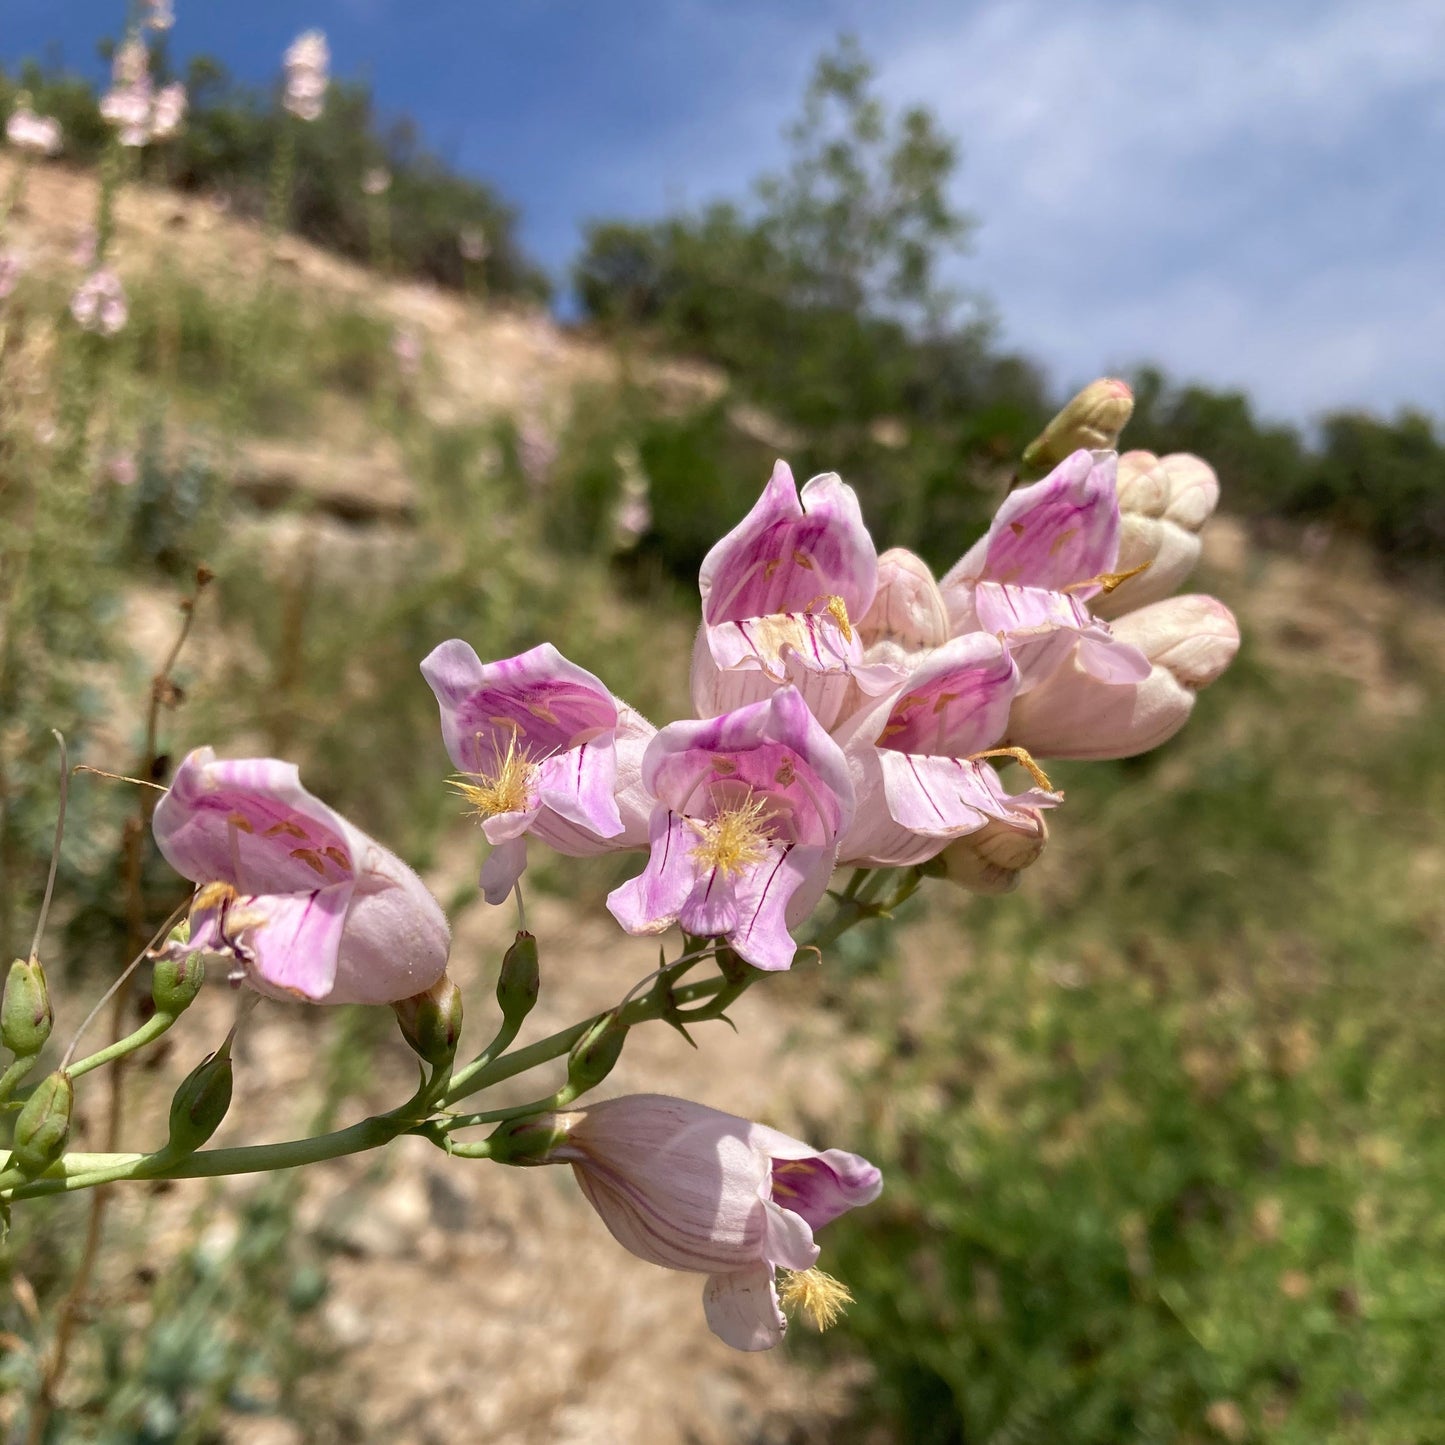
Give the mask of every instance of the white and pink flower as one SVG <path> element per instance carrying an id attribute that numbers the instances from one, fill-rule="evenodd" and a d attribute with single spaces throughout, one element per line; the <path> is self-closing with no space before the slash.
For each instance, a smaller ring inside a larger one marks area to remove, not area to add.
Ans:
<path id="1" fill-rule="evenodd" d="M 783 687 L 764 700 L 707 720 L 674 722 L 657 733 L 642 758 L 641 783 L 658 801 L 650 822 L 650 856 L 645 872 L 609 895 L 608 906 L 625 929 L 634 934 L 657 934 L 677 924 L 693 936 L 724 938 L 739 957 L 761 969 L 788 969 L 796 949 L 789 930 L 806 919 L 823 895 L 835 861 L 838 840 L 854 818 L 854 793 L 845 758 L 794 688 Z"/>
<path id="2" fill-rule="evenodd" d="M 878 560 L 855 493 L 833 473 L 813 477 L 799 493 L 788 465 L 779 460 L 760 499 L 744 520 L 709 551 L 700 570 L 703 625 L 693 652 L 692 699 L 700 716 L 713 716 L 762 699 L 786 684 L 797 688 L 820 723 L 830 730 L 859 692 L 872 695 L 890 690 L 901 678 L 899 670 L 886 664 L 867 664 L 853 620 L 867 613 L 877 588 Z"/>
<path id="3" fill-rule="evenodd" d="M 302 787 L 295 765 L 268 758 L 219 761 L 209 747 L 190 752 L 155 810 L 152 831 L 166 862 L 197 885 L 188 943 L 169 945 L 179 951 L 228 957 L 249 986 L 266 995 L 318 1003 L 388 1003 L 411 997 L 433 986 L 445 972 L 450 942 L 448 925 L 439 905 L 407 865 Z"/>
<path id="4" fill-rule="evenodd" d="M 858 715 L 838 736 L 853 775 L 858 806 L 852 826 L 840 842 L 839 861 L 867 866 L 905 866 L 928 860 L 955 838 L 982 829 L 993 819 L 1020 827 L 1040 809 L 1057 805 L 1062 797 L 1040 785 L 1019 794 L 1010 794 L 987 757 L 1004 736 L 1019 683 L 1019 671 L 1002 641 L 986 632 L 962 636 L 934 650 L 914 669 L 902 691 Z"/>
<path id="5" fill-rule="evenodd" d="M 616 1240 L 637 1257 L 669 1269 L 705 1274 L 704 1307 L 710 1329 L 733 1348 L 752 1351 L 770 1348 L 782 1340 L 787 1327 L 776 1282 L 776 1271 L 811 1272 L 821 1254 L 814 1233 L 852 1208 L 872 1202 L 882 1189 L 881 1171 L 860 1156 L 835 1149 L 822 1151 L 778 1131 L 689 1101 L 658 1095 L 632 1095 L 605 1101 L 555 1119 L 564 1136 L 545 1161 L 571 1164 L 581 1189 Z"/>
<path id="6" fill-rule="evenodd" d="M 531 833 L 563 854 L 579 856 L 645 846 L 652 803 L 640 784 L 641 759 L 656 730 L 594 677 L 547 643 L 506 660 L 484 664 L 468 643 L 455 638 L 436 647 L 420 667 L 440 706 L 442 734 L 451 760 L 461 775 L 456 786 L 481 818 L 482 830 L 492 847 L 481 873 L 481 886 L 489 903 L 503 903 L 526 867 L 526 836 Z"/>
<path id="7" fill-rule="evenodd" d="M 6 140 L 15 148 L 33 155 L 52 156 L 60 151 L 62 143 L 62 128 L 56 119 L 36 114 L 22 98 L 22 103 L 18 104 L 6 120 Z"/>
<path id="8" fill-rule="evenodd" d="M 1115 488 L 1116 455 L 1078 450 L 1041 481 L 1011 493 L 998 510 L 987 534 L 942 578 L 941 587 L 955 635 L 980 630 L 1005 637 L 1021 673 L 1021 692 L 1031 688 L 1076 654 L 1081 667 L 1104 682 L 1136 683 L 1148 675 L 1148 662 L 1137 649 L 1114 638 L 1107 623 L 1093 616 L 1086 602 L 1103 591 L 1117 562 L 1121 520 Z"/>
<path id="9" fill-rule="evenodd" d="M 303 33 L 288 47 L 283 57 L 285 83 L 282 103 L 284 108 L 299 119 L 309 122 L 319 119 L 323 111 L 325 97 L 329 82 L 330 53 L 324 33 L 316 28 Z"/>

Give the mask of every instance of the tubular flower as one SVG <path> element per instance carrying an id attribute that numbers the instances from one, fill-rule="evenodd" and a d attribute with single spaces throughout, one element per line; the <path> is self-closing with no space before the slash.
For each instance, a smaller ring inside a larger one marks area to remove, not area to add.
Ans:
<path id="1" fill-rule="evenodd" d="M 796 689 L 784 687 L 767 699 L 709 720 L 676 722 L 659 731 L 643 755 L 642 783 L 658 801 L 650 823 L 651 854 L 644 872 L 609 895 L 608 907 L 626 930 L 634 934 L 660 933 L 677 922 L 693 936 L 725 938 L 739 956 L 760 969 L 788 969 L 795 950 L 789 929 L 807 917 L 824 893 L 835 859 L 837 841 L 854 817 L 854 793 L 843 754 L 823 730 Z"/>
<path id="2" fill-rule="evenodd" d="M 1119 457 L 1117 494 L 1121 511 L 1121 540 L 1115 569 L 1126 577 L 1112 592 L 1095 598 L 1090 607 L 1096 614 L 1112 619 L 1174 593 L 1194 569 L 1201 554 L 1200 531 L 1217 506 L 1220 488 L 1215 472 L 1206 462 L 1191 454 L 1172 454 L 1161 458 L 1144 451 L 1131 451 Z"/>
<path id="3" fill-rule="evenodd" d="M 890 548 L 878 557 L 878 583 L 872 604 L 856 624 L 869 659 L 886 647 L 892 655 L 915 653 L 943 645 L 950 637 L 949 615 L 942 594 L 926 562 L 905 548 Z"/>
<path id="4" fill-rule="evenodd" d="M 1037 809 L 1054 806 L 1061 797 L 1042 785 L 1015 796 L 1008 793 L 985 755 L 1003 737 L 1020 678 L 1006 647 L 990 634 L 977 633 L 958 638 L 931 653 L 913 672 L 901 692 L 861 715 L 837 737 L 852 771 L 858 804 L 853 824 L 840 842 L 839 861 L 872 866 L 901 866 L 919 863 L 937 854 L 952 839 L 983 829 L 992 819 L 1030 828 Z"/>
<path id="5" fill-rule="evenodd" d="M 1016 701 L 1008 723 L 1008 739 L 1044 757 L 1089 760 L 1120 758 L 1148 751 L 1171 738 L 1187 722 L 1199 690 L 1221 675 L 1237 652 L 1240 639 L 1236 621 L 1226 605 L 1204 594 L 1168 598 L 1127 614 L 1114 625 L 1119 640 L 1138 648 L 1151 664 L 1146 678 L 1126 686 L 1110 685 L 1084 669 L 1079 658 L 1067 664 L 1034 690 Z"/>
<path id="6" fill-rule="evenodd" d="M 230 957 L 252 988 L 269 996 L 323 1003 L 384 1003 L 408 998 L 433 986 L 445 972 L 450 934 L 442 911 L 415 873 L 395 856 L 303 788 L 295 765 L 272 759 L 217 760 L 209 747 L 189 753 L 154 813 L 153 830 L 159 850 L 174 869 L 197 884 L 188 942 L 168 946 L 180 954 L 206 953 Z"/>
<path id="7" fill-rule="evenodd" d="M 713 716 L 764 698 L 786 683 L 797 687 L 821 724 L 831 729 L 856 685 L 870 695 L 889 690 L 899 679 L 899 670 L 885 665 L 865 665 L 854 620 L 865 615 L 875 596 L 878 564 L 874 545 L 862 521 L 857 496 L 834 473 L 814 477 L 798 492 L 789 466 L 779 460 L 762 495 L 747 517 L 708 552 L 700 572 L 703 624 L 694 651 L 692 675 L 693 702 L 700 716 Z"/>
<path id="8" fill-rule="evenodd" d="M 580 1187 L 615 1239 L 636 1256 L 665 1268 L 708 1275 L 703 1302 L 709 1328 L 731 1347 L 749 1351 L 771 1348 L 782 1339 L 788 1324 L 778 1299 L 776 1269 L 799 1272 L 804 1286 L 784 1293 L 808 1301 L 810 1279 L 827 1280 L 813 1269 L 820 1252 L 813 1233 L 851 1209 L 875 1200 L 883 1185 L 880 1170 L 859 1156 L 839 1150 L 821 1151 L 775 1130 L 689 1101 L 658 1095 L 633 1095 L 601 1102 L 555 1120 L 564 1137 L 547 1154 L 545 1162 L 570 1163 Z M 832 1322 L 826 1302 L 819 1323 Z"/>
<path id="9" fill-rule="evenodd" d="M 461 775 L 455 786 L 481 817 L 483 833 L 493 846 L 481 873 L 481 886 L 489 903 L 503 903 L 526 866 L 525 835 L 531 832 L 561 853 L 576 856 L 645 846 L 652 803 L 639 784 L 642 755 L 655 730 L 594 677 L 547 643 L 509 659 L 484 665 L 468 643 L 455 639 L 439 644 L 420 666 L 439 703 L 443 736 L 451 760 Z"/>
<path id="10" fill-rule="evenodd" d="M 943 577 L 941 586 L 955 634 L 980 630 L 1004 635 L 1020 670 L 1024 691 L 1061 666 L 1075 649 L 1084 669 L 1105 682 L 1132 683 L 1147 675 L 1147 663 L 1138 650 L 1114 638 L 1107 624 L 1093 617 L 1086 602 L 1113 585 L 1120 533 L 1114 454 L 1076 451 L 1040 482 L 1011 493 L 998 510 L 987 534 Z"/>

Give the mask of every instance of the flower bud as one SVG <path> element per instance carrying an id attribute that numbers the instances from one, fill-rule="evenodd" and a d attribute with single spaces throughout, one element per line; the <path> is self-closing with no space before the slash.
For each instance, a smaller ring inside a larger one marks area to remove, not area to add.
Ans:
<path id="1" fill-rule="evenodd" d="M 628 1029 L 614 1011 L 600 1019 L 588 1030 L 574 1047 L 568 1061 L 568 1088 L 574 1097 L 596 1086 L 610 1073 L 620 1057 Z"/>
<path id="2" fill-rule="evenodd" d="M 53 1022 L 53 1012 L 43 966 L 36 960 L 25 961 L 17 959 L 11 965 L 0 1004 L 0 1041 L 19 1058 L 34 1057 L 40 1053 L 50 1034 Z"/>
<path id="3" fill-rule="evenodd" d="M 1191 454 L 1174 454 L 1161 458 L 1145 451 L 1124 453 L 1118 465 L 1118 496 L 1121 513 L 1120 543 L 1115 571 L 1125 573 L 1148 564 L 1146 569 L 1091 601 L 1091 611 L 1110 620 L 1176 592 L 1197 564 L 1201 550 L 1199 531 L 1216 508 L 1220 486 L 1211 466 Z"/>
<path id="4" fill-rule="evenodd" d="M 1020 810 L 1020 821 L 1013 823 L 992 819 L 981 829 L 958 838 L 942 851 L 928 867 L 928 871 L 972 892 L 990 895 L 1006 894 L 1018 887 L 1023 871 L 1040 857 L 1048 839 L 1048 829 L 1043 814 L 1033 810 Z"/>
<path id="5" fill-rule="evenodd" d="M 17 1116 L 13 1136 L 13 1163 L 29 1176 L 39 1175 L 60 1157 L 68 1140 L 74 1100 L 74 1089 L 69 1074 L 58 1069 L 38 1084 Z"/>
<path id="6" fill-rule="evenodd" d="M 891 548 L 878 557 L 878 585 L 871 606 L 855 626 L 866 648 L 880 642 L 892 642 L 909 652 L 940 646 L 948 640 L 950 634 L 948 612 L 942 595 L 929 567 L 921 558 L 904 548 Z"/>
<path id="7" fill-rule="evenodd" d="M 496 991 L 497 1000 L 504 1017 L 509 1023 L 518 1024 L 528 1015 L 537 1001 L 540 982 L 537 940 L 533 934 L 519 930 L 514 941 L 504 955 Z"/>
<path id="8" fill-rule="evenodd" d="M 404 1037 L 415 1053 L 428 1064 L 438 1068 L 450 1061 L 454 1055 L 461 1034 L 463 1010 L 461 992 L 445 973 L 441 979 L 428 990 L 392 1005 Z"/>
<path id="9" fill-rule="evenodd" d="M 534 1165 L 550 1162 L 549 1154 L 566 1139 L 570 1123 L 582 1117 L 576 1113 L 563 1115 L 548 1113 L 517 1118 L 503 1123 L 487 1139 L 489 1150 L 488 1157 L 494 1162 L 518 1165 Z"/>
<path id="10" fill-rule="evenodd" d="M 189 923 L 184 923 L 169 936 L 176 947 L 154 959 L 152 981 L 152 996 L 157 1012 L 172 1017 L 179 1016 L 194 1001 L 205 980 L 205 955 L 200 952 L 183 952 L 189 933 Z"/>
<path id="11" fill-rule="evenodd" d="M 1081 448 L 1093 451 L 1113 449 L 1132 413 L 1134 404 L 1131 390 L 1123 380 L 1104 378 L 1090 383 L 1063 407 L 1023 452 L 1023 466 L 1034 473 L 1047 471 Z"/>
<path id="12" fill-rule="evenodd" d="M 171 1152 L 189 1154 L 208 1141 L 222 1121 L 231 1104 L 233 1076 L 229 1037 L 222 1047 L 202 1061 L 182 1082 L 172 1100 L 169 1121 L 170 1137 L 168 1147 Z"/>

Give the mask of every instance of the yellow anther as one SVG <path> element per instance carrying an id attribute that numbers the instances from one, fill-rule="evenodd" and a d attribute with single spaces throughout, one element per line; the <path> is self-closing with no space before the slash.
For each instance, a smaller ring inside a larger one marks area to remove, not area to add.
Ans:
<path id="1" fill-rule="evenodd" d="M 820 1269 L 811 1268 L 803 1271 L 785 1273 L 779 1282 L 779 1296 L 782 1306 L 790 1313 L 800 1313 L 818 1331 L 826 1330 L 838 1321 L 853 1298 L 846 1286 Z"/>
<path id="2" fill-rule="evenodd" d="M 845 641 L 851 642 L 853 638 L 853 630 L 844 601 L 840 596 L 831 595 L 825 599 L 825 610 L 833 616 L 843 634 Z"/>
<path id="3" fill-rule="evenodd" d="M 220 882 L 210 882 L 199 887 L 194 896 L 191 909 L 192 913 L 225 906 L 234 900 L 237 896 L 235 888 L 228 884 Z"/>
<path id="4" fill-rule="evenodd" d="M 751 866 L 763 861 L 767 854 L 769 839 L 765 826 L 769 817 L 766 800 L 749 794 L 743 801 L 732 807 L 720 810 L 712 819 L 705 822 L 693 819 L 687 820 L 698 833 L 699 842 L 690 855 L 705 867 L 713 868 L 729 879 Z"/>
<path id="5" fill-rule="evenodd" d="M 1122 572 L 1100 574 L 1094 577 L 1069 585 L 1062 589 L 1066 593 L 1097 586 L 1106 595 L 1111 593 L 1124 582 L 1148 569 L 1152 565 L 1151 561 L 1147 560 L 1133 568 Z"/>
<path id="6" fill-rule="evenodd" d="M 990 749 L 971 755 L 968 761 L 978 761 L 989 758 L 1005 756 L 1010 758 L 1028 771 L 1036 785 L 1047 791 L 1054 791 L 1053 786 L 1047 775 L 1025 748 L 1014 746 Z"/>

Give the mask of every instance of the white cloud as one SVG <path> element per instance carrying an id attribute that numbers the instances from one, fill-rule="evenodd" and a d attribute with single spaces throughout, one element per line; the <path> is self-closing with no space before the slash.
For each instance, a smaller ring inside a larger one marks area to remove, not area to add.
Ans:
<path id="1" fill-rule="evenodd" d="M 903 12 L 912 23 L 864 33 L 891 100 L 926 102 L 966 148 L 956 196 L 984 220 L 964 275 L 994 295 L 1010 344 L 1038 354 L 1062 380 L 1085 377 L 1110 363 L 1153 356 L 1179 374 L 1250 388 L 1266 410 L 1299 416 L 1343 402 L 1442 404 L 1442 382 L 1429 363 L 1441 333 L 1439 251 L 1417 239 L 1422 228 L 1438 237 L 1445 215 L 1426 139 L 1439 126 L 1439 78 L 1445 71 L 1445 8 L 1435 0 L 1401 0 L 1380 9 L 1346 3 L 1180 6 L 989 0 L 979 6 L 927 5 Z"/>

